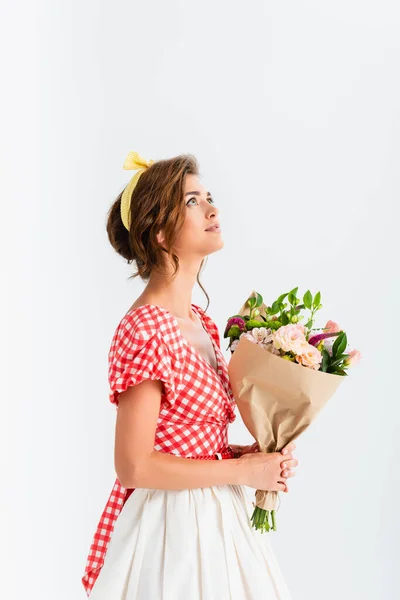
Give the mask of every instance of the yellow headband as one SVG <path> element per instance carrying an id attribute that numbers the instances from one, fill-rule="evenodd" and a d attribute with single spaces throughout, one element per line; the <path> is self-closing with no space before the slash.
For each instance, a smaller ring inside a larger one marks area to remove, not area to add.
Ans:
<path id="1" fill-rule="evenodd" d="M 130 203 L 133 191 L 141 174 L 154 163 L 154 160 L 144 160 L 137 152 L 131 151 L 128 155 L 123 166 L 123 169 L 130 170 L 137 170 L 137 171 L 124 190 L 121 199 L 121 218 L 124 225 L 129 232 L 130 228 Z"/>

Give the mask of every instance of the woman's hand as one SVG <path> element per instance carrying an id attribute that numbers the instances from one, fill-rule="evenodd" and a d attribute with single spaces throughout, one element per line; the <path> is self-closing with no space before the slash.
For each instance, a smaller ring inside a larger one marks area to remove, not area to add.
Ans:
<path id="1" fill-rule="evenodd" d="M 240 458 L 242 455 L 259 451 L 259 447 L 257 442 L 253 443 L 255 444 L 249 445 L 237 445 L 231 444 L 229 445 L 232 449 L 236 458 Z"/>
<path id="2" fill-rule="evenodd" d="M 293 441 L 282 448 L 280 452 L 282 456 L 282 461 L 280 465 L 281 469 L 280 475 L 285 481 L 285 487 L 284 491 L 286 494 L 289 490 L 286 483 L 286 479 L 290 477 L 294 477 L 296 473 L 292 468 L 295 467 L 299 464 L 297 459 L 294 459 L 292 453 L 296 447 Z M 230 446 L 234 452 L 236 459 L 246 454 L 260 452 L 258 442 L 255 442 L 250 445 L 238 445 L 230 444 Z"/>
<path id="3" fill-rule="evenodd" d="M 298 460 L 293 458 L 292 453 L 296 449 L 295 443 L 291 442 L 285 446 L 281 449 L 281 453 L 283 457 L 281 464 L 282 471 L 281 472 L 281 476 L 285 478 L 292 477 L 296 474 L 292 468 L 298 466 Z M 288 492 L 289 490 L 286 484 L 286 489 L 283 491 Z"/>

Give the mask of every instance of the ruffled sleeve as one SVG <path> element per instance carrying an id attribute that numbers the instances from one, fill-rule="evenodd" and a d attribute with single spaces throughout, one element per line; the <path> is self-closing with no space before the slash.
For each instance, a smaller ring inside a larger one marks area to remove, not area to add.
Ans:
<path id="1" fill-rule="evenodd" d="M 127 314 L 119 325 L 114 335 L 108 356 L 109 368 L 109 400 L 118 406 L 119 395 L 129 387 L 136 385 L 145 380 L 159 380 L 163 382 L 161 403 L 169 408 L 173 405 L 175 397 L 175 384 L 170 352 L 159 330 L 153 326 L 139 320 L 134 316 Z"/>

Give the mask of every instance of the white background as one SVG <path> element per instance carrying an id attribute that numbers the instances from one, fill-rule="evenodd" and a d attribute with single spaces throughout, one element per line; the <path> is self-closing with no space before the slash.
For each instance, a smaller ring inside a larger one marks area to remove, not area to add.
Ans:
<path id="1" fill-rule="evenodd" d="M 1 10 L 2 91 L 1 96 L 2 307 L 1 532 L 1 598 L 13 599 L 76 600 L 86 597 L 81 582 L 92 537 L 114 481 L 113 453 L 115 409 L 108 401 L 107 353 L 116 325 L 143 288 L 139 280 L 127 281 L 133 270 L 111 249 L 104 230 L 107 210 L 131 176 L 121 168 L 130 149 L 155 160 L 190 151 L 198 158 L 202 177 L 219 207 L 225 247 L 210 257 L 202 280 L 212 300 L 208 312 L 223 332 L 226 318 L 237 311 L 254 287 L 270 302 L 293 287 L 322 293 L 321 327 L 330 318 L 346 329 L 351 344 L 362 351 L 363 358 L 307 432 L 296 441 L 299 466 L 278 513 L 278 532 L 269 535 L 294 600 L 393 600 L 400 595 L 397 575 L 400 533 L 398 503 L 399 486 L 397 434 L 399 422 L 398 360 L 399 310 L 400 14 L 395 0 L 286 1 L 282 2 L 195 1 L 43 1 L 3 3 Z M 230 429 L 230 443 L 252 442 L 239 417 Z M 207 306 L 201 290 L 196 287 L 192 301 Z"/>

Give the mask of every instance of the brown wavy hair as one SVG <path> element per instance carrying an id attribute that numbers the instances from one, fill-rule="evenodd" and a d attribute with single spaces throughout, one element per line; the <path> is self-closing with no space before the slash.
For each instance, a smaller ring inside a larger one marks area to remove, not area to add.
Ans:
<path id="1" fill-rule="evenodd" d="M 186 207 L 184 201 L 184 188 L 185 178 L 187 174 L 199 175 L 197 159 L 192 154 L 183 154 L 172 158 L 156 161 L 142 173 L 133 191 L 130 203 L 130 232 L 125 227 L 121 218 L 120 210 L 122 190 L 108 212 L 106 228 L 109 240 L 115 251 L 127 260 L 128 264 L 135 262 L 138 270 L 132 274 L 129 279 L 139 276 L 144 282 L 148 282 L 153 269 L 162 270 L 165 264 L 165 253 L 170 256 L 174 268 L 172 279 L 179 271 L 179 257 L 172 252 L 172 248 L 182 229 L 186 214 Z M 197 281 L 207 299 L 207 311 L 210 301 L 209 297 L 199 278 L 204 265 L 204 258 L 197 274 Z M 165 249 L 157 242 L 156 235 L 162 229 L 164 233 L 164 241 Z"/>

